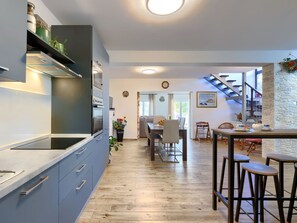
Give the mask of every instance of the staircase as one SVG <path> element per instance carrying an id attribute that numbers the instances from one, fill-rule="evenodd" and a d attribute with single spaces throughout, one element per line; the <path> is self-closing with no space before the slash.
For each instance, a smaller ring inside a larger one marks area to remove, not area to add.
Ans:
<path id="1" fill-rule="evenodd" d="M 243 100 L 245 100 L 246 108 L 244 112 L 243 117 L 246 117 L 246 120 L 250 119 L 254 119 L 257 122 L 261 122 L 262 118 L 262 94 L 254 88 L 247 83 L 245 82 L 244 88 L 246 93 L 245 97 L 242 96 L 242 85 L 234 84 L 236 80 L 229 79 L 229 75 L 223 74 L 210 74 L 207 76 L 203 78 L 226 95 L 226 100 L 233 100 L 237 102 L 242 104 Z"/>

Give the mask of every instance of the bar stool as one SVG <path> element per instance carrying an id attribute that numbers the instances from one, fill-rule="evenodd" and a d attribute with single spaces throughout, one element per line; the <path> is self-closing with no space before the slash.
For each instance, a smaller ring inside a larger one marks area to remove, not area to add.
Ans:
<path id="1" fill-rule="evenodd" d="M 263 164 L 253 163 L 243 163 L 242 166 L 242 170 L 240 186 L 239 191 L 237 207 L 236 212 L 235 219 L 238 223 L 240 211 L 243 191 L 245 176 L 246 170 L 248 174 L 252 174 L 255 176 L 254 189 L 251 183 L 250 185 L 250 191 L 254 193 L 252 193 L 253 200 L 254 222 L 258 223 L 258 203 L 260 199 L 260 221 L 264 223 L 264 190 L 265 192 L 263 181 L 263 177 L 273 176 L 274 180 L 277 201 L 278 205 L 278 209 L 281 223 L 285 222 L 283 210 L 283 203 L 281 198 L 280 187 L 278 179 L 278 171 L 274 168 Z"/>
<path id="2" fill-rule="evenodd" d="M 248 163 L 250 160 L 251 159 L 247 156 L 239 154 L 234 154 L 234 164 L 237 164 L 237 170 L 238 186 L 239 188 L 240 182 L 240 163 Z M 219 191 L 222 195 L 223 185 L 224 177 L 226 162 L 228 158 L 228 155 L 224 155 L 223 157 L 222 170 L 221 174 L 220 187 Z"/>
<path id="3" fill-rule="evenodd" d="M 287 222 L 291 222 L 292 217 L 293 213 L 294 203 L 296 194 L 297 180 L 297 164 L 293 165 L 295 166 L 295 171 L 294 175 L 292 188 L 291 195 L 291 199 L 289 205 L 288 215 L 287 218 Z"/>
<path id="4" fill-rule="evenodd" d="M 200 122 L 196 122 L 196 130 L 195 139 L 199 141 L 200 143 L 200 136 L 198 135 L 202 134 L 205 135 L 205 139 L 211 138 L 210 133 L 209 123 L 207 122 L 202 121 Z"/>
<path id="5" fill-rule="evenodd" d="M 266 158 L 266 165 L 268 165 L 269 167 L 270 161 L 271 160 L 275 160 L 273 161 L 279 162 L 279 177 L 281 193 L 281 197 L 284 197 L 284 163 L 297 163 L 297 158 L 291 156 L 280 154 L 268 154 Z M 264 188 L 266 188 L 266 177 L 264 180 Z"/>

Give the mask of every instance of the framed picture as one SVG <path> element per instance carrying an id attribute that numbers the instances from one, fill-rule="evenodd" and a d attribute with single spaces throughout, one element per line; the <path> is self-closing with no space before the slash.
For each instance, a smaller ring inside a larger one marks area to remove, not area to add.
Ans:
<path id="1" fill-rule="evenodd" d="M 205 91 L 199 91 L 201 92 L 197 92 L 197 96 L 196 107 L 199 108 L 216 108 L 217 106 L 217 92 Z"/>

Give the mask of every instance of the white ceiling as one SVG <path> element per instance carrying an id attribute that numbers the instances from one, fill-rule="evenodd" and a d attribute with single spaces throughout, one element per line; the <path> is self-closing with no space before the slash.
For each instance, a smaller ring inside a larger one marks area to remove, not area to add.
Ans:
<path id="1" fill-rule="evenodd" d="M 297 0 L 250 0 L 246 1 L 234 0 L 186 0 L 183 8 L 176 13 L 168 16 L 157 16 L 148 12 L 145 7 L 145 0 L 42 0 L 63 24 L 89 24 L 93 25 L 108 52 L 117 51 L 231 51 L 266 50 L 292 50 L 297 49 L 297 31 L 296 27 L 297 15 Z M 217 72 L 224 72 L 225 67 L 212 67 L 210 63 L 208 67 L 194 66 L 165 66 L 163 76 L 180 77 L 181 72 L 185 77 L 192 77 L 199 74 Z M 114 65 L 111 57 L 111 66 L 108 68 L 113 77 L 125 76 L 134 77 L 139 76 L 132 61 L 127 64 Z M 238 68 L 234 68 L 234 72 L 238 72 Z M 230 67 L 228 72 L 233 72 Z M 248 69 L 243 67 L 242 71 Z"/>

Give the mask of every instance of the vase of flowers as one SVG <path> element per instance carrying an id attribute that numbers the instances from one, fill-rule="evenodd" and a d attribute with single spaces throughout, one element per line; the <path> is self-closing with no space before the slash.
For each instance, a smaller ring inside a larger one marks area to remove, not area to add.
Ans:
<path id="1" fill-rule="evenodd" d="M 123 141 L 124 129 L 127 124 L 127 121 L 125 116 L 122 118 L 117 118 L 117 120 L 114 120 L 113 123 L 113 127 L 116 131 L 117 135 L 117 140 L 118 142 L 122 142 Z"/>

